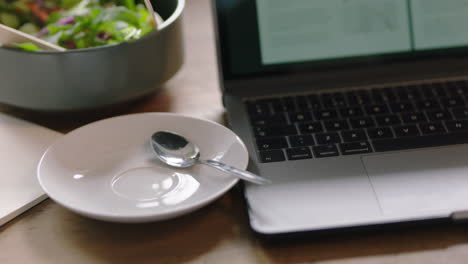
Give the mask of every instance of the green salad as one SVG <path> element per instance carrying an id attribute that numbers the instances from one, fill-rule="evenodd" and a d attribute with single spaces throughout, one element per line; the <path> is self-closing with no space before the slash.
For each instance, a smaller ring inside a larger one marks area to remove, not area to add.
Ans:
<path id="1" fill-rule="evenodd" d="M 1 23 L 68 49 L 76 49 L 100 46 L 137 39 L 153 30 L 156 26 L 143 3 L 136 0 L 0 0 L 0 23 Z M 22 49 L 33 51 L 38 49 L 29 43 L 14 45 Z"/>

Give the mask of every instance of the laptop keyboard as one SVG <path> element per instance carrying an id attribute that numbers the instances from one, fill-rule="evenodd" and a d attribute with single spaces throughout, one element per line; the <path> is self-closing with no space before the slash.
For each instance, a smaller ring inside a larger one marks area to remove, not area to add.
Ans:
<path id="1" fill-rule="evenodd" d="M 369 153 L 468 143 L 468 80 L 427 83 L 418 85 L 396 86 L 363 90 L 290 96 L 246 101 L 248 111 L 259 156 L 261 162 L 275 162 L 291 160 L 333 157 L 333 156 Z"/>

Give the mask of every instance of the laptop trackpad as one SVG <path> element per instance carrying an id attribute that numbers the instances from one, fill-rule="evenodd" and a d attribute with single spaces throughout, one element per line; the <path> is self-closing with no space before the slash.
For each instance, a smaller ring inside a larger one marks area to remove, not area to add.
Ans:
<path id="1" fill-rule="evenodd" d="M 447 211 L 451 212 L 468 208 L 468 145 L 460 145 L 451 147 L 432 149 L 417 150 L 405 152 L 366 156 L 362 158 L 384 214 L 396 214 L 429 211 Z"/>

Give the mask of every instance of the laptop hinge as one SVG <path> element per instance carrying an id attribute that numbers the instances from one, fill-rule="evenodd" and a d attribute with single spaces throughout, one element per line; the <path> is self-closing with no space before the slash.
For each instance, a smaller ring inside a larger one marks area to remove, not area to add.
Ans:
<path id="1" fill-rule="evenodd" d="M 457 60 L 446 58 L 447 59 L 429 60 L 407 63 L 396 63 L 385 65 L 380 64 L 373 67 L 361 67 L 331 70 L 325 71 L 313 71 L 307 70 L 277 74 L 273 73 L 249 78 L 239 78 L 222 82 L 223 88 L 223 93 L 230 93 L 236 96 L 245 96 L 249 97 L 298 92 L 327 90 L 334 89 L 358 87 L 367 87 L 383 85 L 397 85 L 401 83 L 444 80 L 448 79 L 465 78 L 468 76 L 468 60 L 463 57 Z"/>
<path id="2" fill-rule="evenodd" d="M 468 222 L 468 210 L 464 210 L 466 211 L 460 211 L 452 213 L 451 217 L 453 221 L 458 222 Z"/>

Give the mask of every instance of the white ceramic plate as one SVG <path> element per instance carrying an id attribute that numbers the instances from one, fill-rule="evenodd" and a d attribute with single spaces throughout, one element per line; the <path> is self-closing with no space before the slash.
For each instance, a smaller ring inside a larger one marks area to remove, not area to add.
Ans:
<path id="1" fill-rule="evenodd" d="M 201 158 L 218 160 L 243 169 L 248 165 L 248 152 L 242 141 L 230 130 L 214 122 L 175 114 L 163 113 L 144 113 L 115 117 L 95 122 L 77 129 L 60 138 L 47 149 L 40 161 L 37 172 L 40 184 L 49 197 L 70 210 L 95 219 L 117 222 L 147 222 L 172 218 L 195 210 L 209 203 L 230 189 L 238 180 L 234 177 L 200 164 L 184 169 L 176 169 L 163 164 L 155 157 L 150 145 L 150 136 L 155 132 L 161 130 L 171 131 L 184 136 L 199 146 L 201 151 Z"/>

